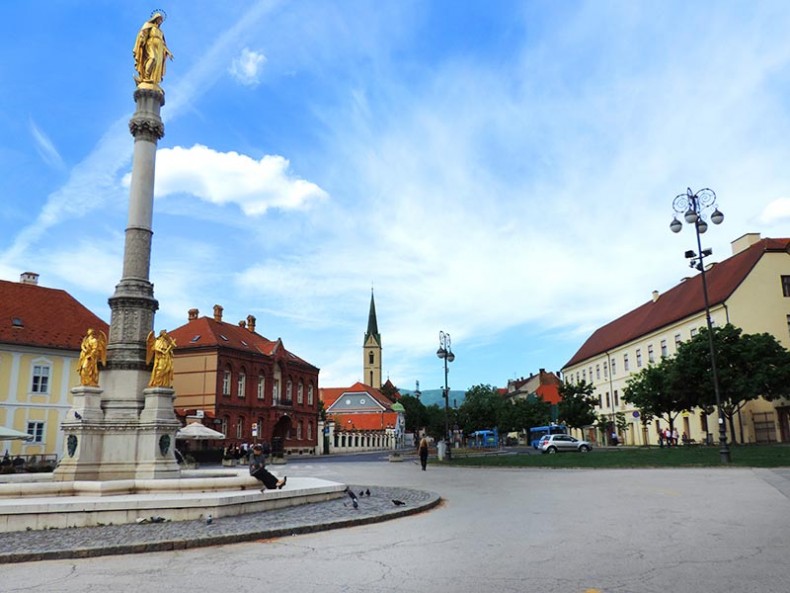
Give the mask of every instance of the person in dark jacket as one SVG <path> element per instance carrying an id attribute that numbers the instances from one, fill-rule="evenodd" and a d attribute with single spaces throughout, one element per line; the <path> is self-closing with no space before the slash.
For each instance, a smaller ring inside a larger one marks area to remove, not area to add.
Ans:
<path id="1" fill-rule="evenodd" d="M 279 479 L 268 471 L 265 467 L 266 457 L 260 444 L 255 444 L 252 449 L 252 454 L 249 469 L 251 475 L 263 483 L 263 487 L 261 491 L 268 489 L 281 489 L 286 485 L 287 477 Z"/>

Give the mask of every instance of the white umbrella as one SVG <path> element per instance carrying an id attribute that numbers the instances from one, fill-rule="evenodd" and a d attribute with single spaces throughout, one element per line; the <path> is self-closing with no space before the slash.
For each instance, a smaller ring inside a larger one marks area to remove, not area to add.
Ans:
<path id="1" fill-rule="evenodd" d="M 33 435 L 15 430 L 4 426 L 0 426 L 0 441 L 7 440 L 33 440 Z"/>
<path id="2" fill-rule="evenodd" d="M 198 422 L 194 422 L 179 430 L 176 435 L 176 439 L 209 440 L 216 440 L 225 439 L 225 435 L 222 433 L 209 428 Z"/>

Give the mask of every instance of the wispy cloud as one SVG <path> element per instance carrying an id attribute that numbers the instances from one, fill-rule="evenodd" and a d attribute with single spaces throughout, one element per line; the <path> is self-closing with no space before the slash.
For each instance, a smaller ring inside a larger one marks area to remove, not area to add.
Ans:
<path id="1" fill-rule="evenodd" d="M 247 48 L 243 48 L 240 55 L 233 60 L 229 69 L 230 74 L 241 84 L 245 86 L 253 87 L 258 85 L 260 81 L 259 75 L 261 69 L 266 62 L 266 58 L 262 53 L 253 51 Z"/>
<path id="2" fill-rule="evenodd" d="M 31 133 L 35 141 L 37 149 L 41 157 L 47 164 L 56 169 L 61 170 L 65 170 L 65 164 L 61 156 L 50 138 L 37 126 L 35 122 L 31 118 L 30 125 Z"/>

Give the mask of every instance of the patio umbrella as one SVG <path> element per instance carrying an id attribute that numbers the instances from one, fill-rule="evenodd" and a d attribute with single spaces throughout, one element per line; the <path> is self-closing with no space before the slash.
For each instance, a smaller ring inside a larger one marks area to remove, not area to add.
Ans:
<path id="1" fill-rule="evenodd" d="M 4 426 L 0 426 L 0 441 L 9 440 L 33 440 L 33 435 L 15 430 Z"/>
<path id="2" fill-rule="evenodd" d="M 225 435 L 222 433 L 207 427 L 199 422 L 194 422 L 179 430 L 176 435 L 176 439 L 207 440 L 218 440 L 225 439 Z"/>

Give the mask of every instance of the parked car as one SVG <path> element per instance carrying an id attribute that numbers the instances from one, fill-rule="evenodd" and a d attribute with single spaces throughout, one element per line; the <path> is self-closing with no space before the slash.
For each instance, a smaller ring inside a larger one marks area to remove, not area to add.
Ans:
<path id="1" fill-rule="evenodd" d="M 553 435 L 547 435 L 541 438 L 538 448 L 545 453 L 553 454 L 559 452 L 569 451 L 588 452 L 592 449 L 592 445 L 588 441 L 580 440 L 569 435 L 561 434 L 555 434 Z"/>

